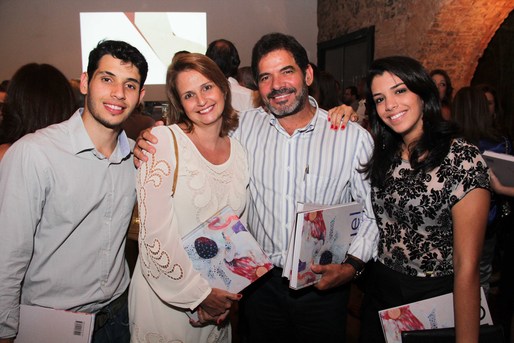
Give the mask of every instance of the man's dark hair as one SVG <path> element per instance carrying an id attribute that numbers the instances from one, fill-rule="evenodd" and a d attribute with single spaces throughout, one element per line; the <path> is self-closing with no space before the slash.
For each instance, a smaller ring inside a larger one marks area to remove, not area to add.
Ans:
<path id="1" fill-rule="evenodd" d="M 9 80 L 3 80 L 0 84 L 0 92 L 7 92 L 8 84 L 9 84 Z"/>
<path id="2" fill-rule="evenodd" d="M 223 39 L 219 39 L 210 43 L 208 47 L 205 55 L 214 61 L 218 66 L 226 77 L 236 77 L 240 61 L 239 55 L 237 50 L 233 43 L 227 40 Z"/>
<path id="3" fill-rule="evenodd" d="M 286 50 L 292 54 L 296 63 L 305 75 L 309 62 L 306 50 L 293 36 L 287 35 L 280 33 L 271 33 L 261 37 L 259 41 L 255 45 L 252 52 L 252 62 L 251 64 L 254 77 L 257 83 L 259 74 L 258 65 L 263 56 L 264 56 L 271 52 L 278 50 Z"/>
<path id="4" fill-rule="evenodd" d="M 95 71 L 98 69 L 98 65 L 101 58 L 106 55 L 110 55 L 125 62 L 131 63 L 137 67 L 141 78 L 140 83 L 140 91 L 143 87 L 148 73 L 148 65 L 145 58 L 138 49 L 125 42 L 121 41 L 106 40 L 98 43 L 97 47 L 90 52 L 89 57 L 87 70 L 88 78 L 88 82 L 91 82 Z"/>

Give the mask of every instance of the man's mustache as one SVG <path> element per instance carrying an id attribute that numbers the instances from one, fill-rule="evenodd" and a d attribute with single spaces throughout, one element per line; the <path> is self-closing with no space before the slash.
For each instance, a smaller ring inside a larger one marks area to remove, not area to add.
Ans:
<path id="1" fill-rule="evenodd" d="M 279 89 L 271 91 L 267 96 L 268 99 L 285 94 L 293 93 L 297 91 L 296 90 L 295 88 L 284 88 L 286 87 Z"/>

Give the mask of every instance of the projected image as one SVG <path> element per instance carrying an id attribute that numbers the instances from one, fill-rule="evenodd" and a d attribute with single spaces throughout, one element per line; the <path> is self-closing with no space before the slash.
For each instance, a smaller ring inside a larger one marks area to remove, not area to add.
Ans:
<path id="1" fill-rule="evenodd" d="M 86 71 L 89 52 L 97 45 L 99 41 L 108 39 L 125 41 L 134 46 L 144 55 L 149 65 L 148 79 L 144 84 L 153 85 L 165 84 L 166 72 L 174 54 L 178 51 L 185 50 L 192 52 L 205 53 L 207 44 L 206 21 L 206 13 L 166 12 L 113 12 L 91 13 L 80 13 L 81 42 L 82 54 L 82 70 Z"/>

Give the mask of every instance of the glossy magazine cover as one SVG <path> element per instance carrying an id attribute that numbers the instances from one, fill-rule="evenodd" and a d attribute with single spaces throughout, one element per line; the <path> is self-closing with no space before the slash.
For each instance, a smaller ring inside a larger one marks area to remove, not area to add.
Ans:
<path id="1" fill-rule="evenodd" d="M 223 289 L 233 293 L 238 293 L 271 269 L 273 265 L 251 234 L 241 222 L 239 218 L 230 207 L 225 207 L 195 229 L 183 238 L 183 245 L 192 262 L 195 269 L 199 271 L 208 280 L 211 287 Z"/>
<path id="2" fill-rule="evenodd" d="M 311 204 L 298 204 L 298 208 L 295 228 L 291 238 L 286 266 L 284 276 L 290 275 L 290 288 L 299 289 L 315 283 L 320 279 L 321 275 L 313 273 L 309 267 L 313 264 L 320 264 L 341 263 L 344 259 L 353 238 L 357 233 L 362 220 L 362 205 L 352 201 L 352 203 L 329 206 L 322 206 Z"/>

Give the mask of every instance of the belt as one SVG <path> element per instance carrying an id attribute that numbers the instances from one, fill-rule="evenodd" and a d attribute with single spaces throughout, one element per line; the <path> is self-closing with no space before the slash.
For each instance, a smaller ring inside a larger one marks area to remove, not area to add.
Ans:
<path id="1" fill-rule="evenodd" d="M 105 306 L 99 311 L 95 314 L 95 323 L 94 330 L 95 332 L 100 329 L 111 319 L 115 317 L 118 312 L 122 309 L 127 301 L 128 297 L 128 287 L 124 293 L 117 298 L 113 301 Z"/>

